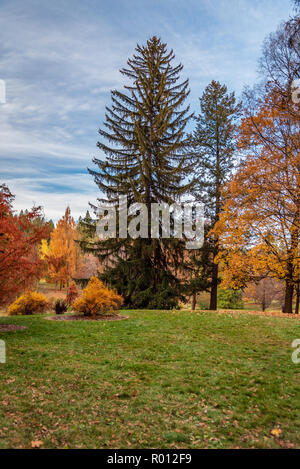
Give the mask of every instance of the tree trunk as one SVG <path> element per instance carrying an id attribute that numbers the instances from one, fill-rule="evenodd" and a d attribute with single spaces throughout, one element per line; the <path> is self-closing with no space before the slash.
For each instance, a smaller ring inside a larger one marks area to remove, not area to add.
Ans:
<path id="1" fill-rule="evenodd" d="M 210 305 L 209 310 L 217 310 L 217 300 L 218 278 L 218 265 L 214 262 L 219 251 L 218 240 L 219 242 L 217 235 L 214 239 L 213 259 L 212 274 L 212 281 L 210 301 Z M 217 141 L 216 162 L 216 181 L 215 179 L 216 188 L 215 197 L 216 195 L 215 215 L 214 226 L 219 221 L 219 217 L 221 208 L 221 190 L 220 192 L 221 187 L 220 178 L 220 161 L 219 130 L 217 126 L 217 133 L 216 137 Z"/>
<path id="2" fill-rule="evenodd" d="M 292 305 L 293 301 L 294 285 L 289 281 L 287 279 L 286 283 L 285 292 L 285 297 L 283 311 L 284 313 L 291 314 L 293 313 Z"/>
<path id="3" fill-rule="evenodd" d="M 296 303 L 295 314 L 299 314 L 299 310 L 300 296 L 300 284 L 299 281 L 297 285 L 296 296 Z"/>
<path id="4" fill-rule="evenodd" d="M 218 264 L 213 264 L 212 269 L 212 281 L 211 290 L 210 301 L 210 305 L 209 309 L 212 310 L 217 310 L 217 298 L 218 278 Z"/>
<path id="5" fill-rule="evenodd" d="M 196 307 L 196 302 L 197 296 L 195 292 L 192 296 L 192 311 L 194 311 Z"/>
<path id="6" fill-rule="evenodd" d="M 266 295 L 265 288 L 263 285 L 263 291 L 262 306 L 262 311 L 265 312 L 266 306 Z"/>

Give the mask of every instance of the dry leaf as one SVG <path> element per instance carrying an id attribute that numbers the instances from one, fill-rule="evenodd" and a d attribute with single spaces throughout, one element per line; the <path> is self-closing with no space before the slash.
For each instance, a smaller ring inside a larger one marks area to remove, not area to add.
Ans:
<path id="1" fill-rule="evenodd" d="M 278 428 L 276 428 L 271 431 L 271 435 L 276 437 L 280 437 L 282 433 L 282 430 Z"/>
<path id="2" fill-rule="evenodd" d="M 39 448 L 42 444 L 43 446 L 43 441 L 42 441 L 36 440 L 38 441 L 32 441 L 31 443 L 31 447 L 34 448 Z"/>

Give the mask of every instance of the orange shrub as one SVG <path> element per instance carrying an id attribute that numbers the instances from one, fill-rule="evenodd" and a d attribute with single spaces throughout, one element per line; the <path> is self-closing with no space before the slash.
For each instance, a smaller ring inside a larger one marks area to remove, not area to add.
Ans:
<path id="1" fill-rule="evenodd" d="M 46 297 L 42 294 L 36 292 L 28 291 L 23 294 L 13 303 L 9 306 L 8 311 L 8 315 L 24 315 L 39 314 L 44 313 L 47 309 L 49 305 Z"/>
<path id="2" fill-rule="evenodd" d="M 81 297 L 77 299 L 73 305 L 73 309 L 78 312 L 81 312 L 88 316 L 94 316 L 98 314 L 104 314 L 111 313 L 118 310 L 123 303 L 123 298 L 114 291 L 108 288 L 96 277 L 91 277 L 91 278 Z"/>

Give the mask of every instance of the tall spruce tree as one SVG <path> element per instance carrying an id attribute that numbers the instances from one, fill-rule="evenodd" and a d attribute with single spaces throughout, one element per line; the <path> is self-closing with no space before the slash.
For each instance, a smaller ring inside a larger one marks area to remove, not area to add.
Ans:
<path id="1" fill-rule="evenodd" d="M 234 93 L 229 94 L 225 85 L 222 85 L 218 82 L 212 81 L 206 88 L 200 100 L 200 107 L 201 111 L 198 117 L 196 117 L 197 126 L 192 136 L 192 141 L 194 161 L 195 165 L 194 169 L 197 176 L 197 183 L 194 190 L 195 197 L 204 203 L 206 219 L 212 228 L 218 220 L 222 205 L 221 188 L 230 176 L 234 165 L 236 123 L 240 113 L 240 105 L 236 101 Z M 211 283 L 210 310 L 217 310 L 218 266 L 214 261 L 211 270 Z M 219 250 L 218 238 L 215 236 L 210 242 L 212 253 L 212 259 L 215 260 Z"/>
<path id="2" fill-rule="evenodd" d="M 189 93 L 188 80 L 178 82 L 183 65 L 172 65 L 175 56 L 160 39 L 154 36 L 143 46 L 137 45 L 135 55 L 127 61 L 128 67 L 121 70 L 122 75 L 130 79 L 131 83 L 123 92 L 115 90 L 111 93 L 112 105 L 106 108 L 104 128 L 98 131 L 102 139 L 96 144 L 106 155 L 106 161 L 94 157 L 93 162 L 98 166 L 98 170 L 89 170 L 100 190 L 107 197 L 97 200 L 118 208 L 118 197 L 127 195 L 129 208 L 134 203 L 146 204 L 148 211 L 148 238 L 142 239 L 121 238 L 117 228 L 117 238 L 104 240 L 85 247 L 94 250 L 106 267 L 102 278 L 116 288 L 124 296 L 126 306 L 135 307 L 166 308 L 175 307 L 181 294 L 181 286 L 177 273 L 182 264 L 184 246 L 182 241 L 175 239 L 150 239 L 151 203 L 174 203 L 189 190 L 191 183 L 186 181 L 192 167 L 186 155 L 187 141 L 184 133 L 186 124 L 191 117 L 188 106 L 183 105 Z"/>

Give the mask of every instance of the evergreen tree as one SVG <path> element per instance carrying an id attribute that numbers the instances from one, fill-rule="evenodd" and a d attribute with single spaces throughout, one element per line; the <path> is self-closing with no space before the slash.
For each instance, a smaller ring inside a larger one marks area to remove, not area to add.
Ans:
<path id="1" fill-rule="evenodd" d="M 197 182 L 194 191 L 196 198 L 204 203 L 206 218 L 212 228 L 218 220 L 222 204 L 221 188 L 230 176 L 234 166 L 235 138 L 236 122 L 240 113 L 240 105 L 236 101 L 234 93 L 228 94 L 226 85 L 222 85 L 218 82 L 212 81 L 206 88 L 200 100 L 200 107 L 201 111 L 199 115 L 196 119 L 197 125 L 192 137 L 193 151 L 194 161 L 195 165 L 194 170 L 197 177 Z M 211 286 L 210 309 L 217 310 L 218 264 L 214 262 L 211 271 Z M 214 261 L 219 251 L 218 240 L 215 234 L 211 241 L 212 251 L 212 257 Z"/>
<path id="2" fill-rule="evenodd" d="M 96 229 L 96 222 L 91 216 L 89 212 L 89 210 L 87 210 L 85 215 L 83 219 L 80 215 L 78 220 L 77 227 L 82 239 L 88 241 L 89 239 L 93 239 L 95 237 Z"/>
<path id="3" fill-rule="evenodd" d="M 54 223 L 52 219 L 51 219 L 47 222 L 51 233 L 51 230 L 52 232 L 55 227 Z"/>
<path id="4" fill-rule="evenodd" d="M 175 56 L 159 38 L 151 37 L 145 46 L 137 45 L 135 55 L 127 63 L 128 67 L 121 70 L 122 74 L 133 82 L 122 92 L 116 90 L 111 93 L 112 105 L 106 109 L 105 129 L 100 129 L 99 133 L 102 139 L 97 145 L 108 157 L 105 161 L 94 157 L 93 161 L 100 169 L 88 171 L 94 176 L 97 185 L 106 198 L 97 200 L 118 207 L 118 196 L 127 195 L 129 208 L 134 203 L 146 204 L 148 211 L 148 238 L 142 239 L 121 238 L 119 231 L 115 239 L 102 240 L 96 244 L 85 244 L 87 250 L 96 250 L 101 262 L 106 260 L 106 268 L 103 278 L 117 289 L 123 296 L 128 306 L 159 308 L 169 308 L 175 306 L 180 293 L 180 284 L 176 274 L 183 257 L 183 242 L 176 239 L 150 239 L 151 203 L 173 203 L 189 190 L 191 183 L 186 179 L 191 170 L 186 153 L 187 143 L 184 132 L 186 124 L 190 118 L 188 106 L 182 106 L 189 94 L 188 80 L 178 83 L 182 65 L 172 65 Z"/>

